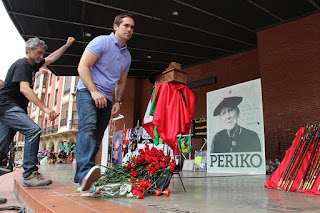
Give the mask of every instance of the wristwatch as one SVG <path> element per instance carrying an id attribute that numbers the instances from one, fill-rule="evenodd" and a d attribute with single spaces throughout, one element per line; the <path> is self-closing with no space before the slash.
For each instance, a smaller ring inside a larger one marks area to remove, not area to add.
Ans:
<path id="1" fill-rule="evenodd" d="M 118 102 L 121 106 L 123 100 L 115 100 L 115 104 L 116 103 Z"/>

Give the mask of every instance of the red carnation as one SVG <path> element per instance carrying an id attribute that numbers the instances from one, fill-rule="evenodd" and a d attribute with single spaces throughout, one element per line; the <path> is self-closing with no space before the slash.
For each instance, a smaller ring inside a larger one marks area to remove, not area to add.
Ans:
<path id="1" fill-rule="evenodd" d="M 145 159 L 149 165 L 150 164 L 151 164 L 153 159 L 149 156 L 151 155 L 145 155 Z"/>
<path id="2" fill-rule="evenodd" d="M 136 162 L 141 165 L 141 164 L 145 162 L 145 156 L 146 155 L 142 154 L 140 156 L 139 154 L 137 161 Z"/>
<path id="3" fill-rule="evenodd" d="M 140 149 L 137 151 L 141 154 L 144 154 L 146 152 L 142 149 Z"/>
<path id="4" fill-rule="evenodd" d="M 135 178 L 132 177 L 130 180 L 131 183 L 134 183 L 135 182 Z"/>
<path id="5" fill-rule="evenodd" d="M 149 182 L 149 181 L 145 179 L 143 180 L 139 180 L 137 181 L 140 187 L 140 190 L 143 192 L 153 184 Z"/>
<path id="6" fill-rule="evenodd" d="M 156 163 L 155 168 L 156 171 L 160 170 L 160 168 L 159 164 L 157 164 Z"/>
<path id="7" fill-rule="evenodd" d="M 170 172 L 172 172 L 176 171 L 175 163 L 171 163 L 169 164 L 170 170 Z"/>
<path id="8" fill-rule="evenodd" d="M 139 192 L 141 192 L 140 188 L 136 185 L 133 185 L 132 188 L 132 194 L 135 195 Z"/>
<path id="9" fill-rule="evenodd" d="M 162 192 L 165 196 L 166 197 L 170 196 L 170 189 L 166 188 L 165 191 Z"/>
<path id="10" fill-rule="evenodd" d="M 137 177 L 138 175 L 139 174 L 135 171 L 131 171 L 130 174 L 132 177 Z"/>
<path id="11" fill-rule="evenodd" d="M 160 162 L 159 165 L 161 168 L 165 168 L 166 166 L 165 162 Z"/>
<path id="12" fill-rule="evenodd" d="M 163 156 L 165 155 L 163 150 L 159 150 L 159 151 L 162 157 Z"/>
<path id="13" fill-rule="evenodd" d="M 157 188 L 154 192 L 154 196 L 158 196 L 162 194 L 161 190 L 159 189 L 161 188 Z"/>
<path id="14" fill-rule="evenodd" d="M 130 170 L 132 167 L 131 162 L 128 162 L 127 167 L 126 165 L 125 169 Z"/>
<path id="15" fill-rule="evenodd" d="M 155 155 L 157 155 L 159 153 L 158 149 L 157 149 L 154 147 L 152 147 L 151 152 Z"/>
<path id="16" fill-rule="evenodd" d="M 137 191 L 137 192 L 136 196 L 137 194 L 137 198 L 142 199 L 144 199 L 144 196 L 142 192 L 141 191 Z"/>
<path id="17" fill-rule="evenodd" d="M 156 169 L 154 167 L 148 166 L 145 170 L 149 172 L 149 175 L 154 175 L 156 171 Z"/>

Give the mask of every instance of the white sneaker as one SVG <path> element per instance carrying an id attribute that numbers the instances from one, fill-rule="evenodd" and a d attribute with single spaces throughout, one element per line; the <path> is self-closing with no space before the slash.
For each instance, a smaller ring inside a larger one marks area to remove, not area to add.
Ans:
<path id="1" fill-rule="evenodd" d="M 101 173 L 101 171 L 100 167 L 96 166 L 95 166 L 91 168 L 84 178 L 82 182 L 80 187 L 81 191 L 85 191 L 89 189 L 90 189 L 91 185 L 95 183 L 100 177 Z"/>

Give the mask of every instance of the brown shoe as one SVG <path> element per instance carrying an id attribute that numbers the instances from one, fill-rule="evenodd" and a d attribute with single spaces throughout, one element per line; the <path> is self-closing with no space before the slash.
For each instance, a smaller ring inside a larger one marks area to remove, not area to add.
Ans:
<path id="1" fill-rule="evenodd" d="M 50 180 L 45 180 L 42 176 L 38 171 L 34 171 L 29 177 L 25 178 L 24 179 L 23 184 L 24 182 L 24 186 L 31 187 L 44 186 L 49 185 L 53 182 Z"/>

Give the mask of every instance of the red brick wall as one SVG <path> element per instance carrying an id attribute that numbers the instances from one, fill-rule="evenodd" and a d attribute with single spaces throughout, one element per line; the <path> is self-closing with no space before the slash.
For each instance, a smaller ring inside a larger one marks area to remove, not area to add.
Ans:
<path id="1" fill-rule="evenodd" d="M 206 93 L 215 90 L 236 84 L 259 78 L 259 70 L 257 50 L 253 50 L 238 54 L 212 61 L 202 64 L 184 69 L 187 73 L 187 81 L 189 82 L 214 77 L 216 77 L 217 83 L 213 85 L 202 87 L 192 89 L 196 99 L 195 109 L 194 118 L 197 119 L 201 118 L 202 116 L 206 117 Z"/>
<path id="2" fill-rule="evenodd" d="M 319 85 L 320 73 L 320 14 L 316 14 L 311 16 L 275 27 L 262 31 L 258 33 L 258 49 L 260 70 L 262 81 L 262 88 L 264 108 L 265 133 L 266 145 L 266 153 L 267 159 L 283 158 L 285 150 L 289 148 L 299 127 L 311 122 L 318 121 L 320 112 L 319 106 L 320 100 L 320 89 Z"/>
<path id="3" fill-rule="evenodd" d="M 123 119 L 116 121 L 116 131 L 123 130 L 125 123 L 125 128 L 132 128 L 136 126 L 137 122 L 140 118 L 141 102 L 141 95 L 142 97 L 141 90 L 141 80 L 132 78 L 128 78 L 127 81 L 126 87 L 122 98 L 124 100 L 121 107 L 120 112 L 120 114 L 124 115 L 124 119 Z M 140 119 L 140 125 L 142 121 Z"/>

